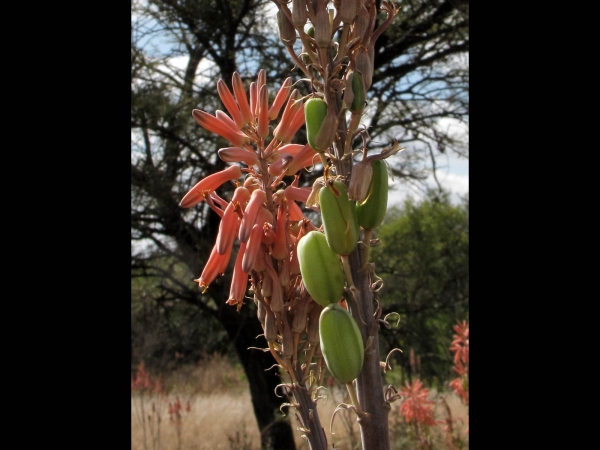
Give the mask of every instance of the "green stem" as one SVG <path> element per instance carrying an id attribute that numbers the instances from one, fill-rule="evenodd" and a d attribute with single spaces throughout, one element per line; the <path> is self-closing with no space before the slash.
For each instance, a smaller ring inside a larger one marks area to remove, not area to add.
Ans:
<path id="1" fill-rule="evenodd" d="M 344 273 L 349 286 L 350 286 L 351 290 L 356 290 L 355 286 L 353 281 L 352 272 L 349 262 L 348 255 L 340 255 L 342 262 Z"/>
<path id="2" fill-rule="evenodd" d="M 363 240 L 365 247 L 363 253 L 363 264 L 367 264 L 369 261 L 370 246 L 370 242 L 372 234 L 372 230 L 370 229 L 365 229 L 364 232 L 364 236 Z"/>
<path id="3" fill-rule="evenodd" d="M 355 388 L 353 383 L 352 381 L 350 382 L 345 383 L 349 394 L 351 399 L 351 401 L 355 408 L 357 413 L 360 417 L 364 416 L 365 414 L 360 407 Z"/>

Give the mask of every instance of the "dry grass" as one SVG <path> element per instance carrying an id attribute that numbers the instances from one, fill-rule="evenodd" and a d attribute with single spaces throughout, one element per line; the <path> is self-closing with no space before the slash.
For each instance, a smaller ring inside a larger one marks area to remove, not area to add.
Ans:
<path id="1" fill-rule="evenodd" d="M 247 384 L 241 368 L 232 366 L 226 359 L 216 356 L 205 363 L 173 374 L 164 383 L 169 396 L 161 396 L 146 393 L 143 398 L 137 393 L 132 393 L 132 439 L 131 450 L 207 450 L 211 449 L 248 450 L 260 450 L 260 437 L 258 427 L 253 411 Z M 346 450 L 360 449 L 360 436 L 358 424 L 351 412 L 342 410 L 337 413 L 333 426 L 334 436 L 330 431 L 330 421 L 337 404 L 348 400 L 345 388 L 336 385 L 330 389 L 327 401 L 320 400 L 318 404 L 320 418 L 330 444 L 335 444 L 335 449 Z M 392 448 L 406 447 L 410 432 L 399 416 L 399 401 L 392 404 L 390 415 L 390 432 L 392 439 Z M 444 397 L 452 414 L 455 431 L 468 443 L 465 432 L 468 418 L 468 410 L 454 394 L 444 393 Z M 309 450 L 308 443 L 302 439 L 293 411 L 291 411 L 292 425 L 298 450 Z M 168 402 L 173 403 L 178 395 L 182 406 L 179 422 L 168 414 Z M 452 449 L 452 445 L 444 443 L 444 433 L 441 425 L 436 432 L 436 449 Z M 144 404 L 144 415 L 152 420 L 153 426 L 146 420 L 146 446 L 144 446 L 144 432 L 140 420 L 141 400 Z M 437 417 L 444 420 L 447 416 L 447 412 L 438 396 Z M 189 412 L 184 409 L 189 400 Z M 161 418 L 160 426 L 157 421 L 159 414 Z M 160 437 L 157 432 L 160 428 Z"/>

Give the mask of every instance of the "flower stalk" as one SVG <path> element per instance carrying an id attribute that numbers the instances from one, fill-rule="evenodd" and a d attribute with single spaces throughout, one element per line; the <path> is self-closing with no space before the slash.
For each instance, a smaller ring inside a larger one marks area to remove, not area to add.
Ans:
<path id="1" fill-rule="evenodd" d="M 374 42 L 388 26 L 397 12 L 394 4 L 385 0 L 380 5 L 387 19 L 375 30 L 377 6 L 375 0 L 334 1 L 330 11 L 327 0 L 273 0 L 278 9 L 277 17 L 280 37 L 289 54 L 310 83 L 311 94 L 304 98 L 288 76 L 274 95 L 269 95 L 265 71 L 261 69 L 246 91 L 242 78 L 237 72 L 232 75 L 231 90 L 224 79 L 217 82 L 217 90 L 226 111 L 217 110 L 215 116 L 197 109 L 192 111 L 193 117 L 200 126 L 227 139 L 232 145 L 218 150 L 219 157 L 231 166 L 200 181 L 182 198 L 181 208 L 190 208 L 206 202 L 221 218 L 217 241 L 197 282 L 205 293 L 213 281 L 225 272 L 233 252 L 237 249 L 228 304 L 240 309 L 250 288 L 269 351 L 288 378 L 282 386 L 297 414 L 312 450 L 329 449 L 316 407 L 318 392 L 326 369 L 336 361 L 335 371 L 344 378 L 360 426 L 363 450 L 390 450 L 387 415 L 391 407 L 384 397 L 378 338 L 380 308 L 374 313 L 373 271 L 361 270 L 368 259 L 372 227 L 360 227 L 356 216 L 357 200 L 347 194 L 349 180 L 362 178 L 360 170 L 368 171 L 367 148 L 363 148 L 363 166 L 354 163 L 352 144 L 357 135 L 373 73 Z M 346 291 L 353 297 L 342 317 L 350 323 L 360 348 L 343 356 L 328 353 L 323 343 L 319 320 L 325 310 L 339 308 Z M 312 188 L 299 186 L 299 178 L 305 169 L 314 167 L 317 162 L 323 163 L 324 173 Z M 322 212 L 325 237 L 304 213 L 303 208 Z M 221 198 L 216 191 L 228 182 L 235 182 L 236 188 L 230 200 Z M 293 142 L 301 126 L 306 126 L 308 143 Z M 309 244 L 330 260 L 325 265 L 314 253 L 305 251 Z M 294 44 L 299 37 L 302 44 L 302 53 L 296 54 Z M 358 184 L 357 189 L 361 202 L 367 187 Z M 361 235 L 365 244 L 363 255 L 358 245 Z M 376 159 L 386 158 L 395 154 L 382 152 Z M 361 366 L 355 366 L 357 352 L 361 354 Z M 323 246 L 330 246 L 331 254 L 325 252 Z M 349 125 L 345 118 L 348 111 L 351 117 Z"/>

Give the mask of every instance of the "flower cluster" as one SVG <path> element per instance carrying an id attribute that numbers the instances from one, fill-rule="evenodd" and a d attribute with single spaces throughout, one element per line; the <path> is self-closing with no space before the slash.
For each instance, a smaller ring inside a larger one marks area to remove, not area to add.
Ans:
<path id="1" fill-rule="evenodd" d="M 235 72 L 232 79 L 233 93 L 221 79 L 217 84 L 218 93 L 229 114 L 218 110 L 214 116 L 200 110 L 193 110 L 193 116 L 200 126 L 229 140 L 233 146 L 219 149 L 218 157 L 233 165 L 202 179 L 186 193 L 179 206 L 187 209 L 205 201 L 221 218 L 217 238 L 203 271 L 195 281 L 205 291 L 216 278 L 224 273 L 230 261 L 234 246 L 238 243 L 229 296 L 227 303 L 241 308 L 250 287 L 269 348 L 278 362 L 292 374 L 297 366 L 299 344 L 308 352 L 307 361 L 311 360 L 319 343 L 318 320 L 322 307 L 314 302 L 303 285 L 296 247 L 300 239 L 309 232 L 317 229 L 302 211 L 311 192 L 311 187 L 299 187 L 299 177 L 303 169 L 312 167 L 320 161 L 319 155 L 310 145 L 292 143 L 293 136 L 305 122 L 304 99 L 298 90 L 293 88 L 291 78 L 286 79 L 270 103 L 265 71 L 260 69 L 256 81 L 251 82 L 247 96 L 240 74 Z M 222 199 L 215 191 L 224 184 L 233 181 L 236 189 L 229 200 Z M 309 362 L 305 367 L 305 376 L 309 375 Z M 279 118 L 278 124 L 272 127 L 271 122 Z M 286 185 L 284 177 L 294 180 Z"/>
<path id="2" fill-rule="evenodd" d="M 451 344 L 450 350 L 454 352 L 454 370 L 459 376 L 450 382 L 450 386 L 459 397 L 460 397 L 464 404 L 468 405 L 469 400 L 468 383 L 469 348 L 469 325 L 467 321 L 460 321 L 453 328 L 456 334 L 453 336 L 453 340 Z"/>
<path id="3" fill-rule="evenodd" d="M 165 394 L 161 383 L 159 379 L 153 380 L 149 373 L 146 371 L 144 362 L 142 361 L 139 365 L 135 376 L 132 376 L 131 381 L 131 391 L 147 392 L 155 394 Z"/>
<path id="4" fill-rule="evenodd" d="M 433 407 L 435 402 L 428 400 L 429 393 L 429 389 L 425 388 L 420 380 L 416 379 L 412 383 L 407 381 L 400 391 L 400 395 L 405 398 L 400 407 L 400 413 L 404 418 L 407 423 L 414 422 L 421 424 L 430 426 L 435 424 Z"/>

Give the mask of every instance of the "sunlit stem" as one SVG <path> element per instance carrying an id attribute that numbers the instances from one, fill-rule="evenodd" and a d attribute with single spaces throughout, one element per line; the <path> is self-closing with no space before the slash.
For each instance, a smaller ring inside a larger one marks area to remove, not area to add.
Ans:
<path id="1" fill-rule="evenodd" d="M 288 52 L 298 67 L 310 78 L 312 78 L 312 74 L 311 73 L 306 66 L 296 54 L 294 51 L 293 47 L 287 45 L 285 46 Z"/>
<path id="2" fill-rule="evenodd" d="M 278 354 L 276 350 L 274 349 L 272 341 L 267 344 L 269 345 L 269 349 L 271 353 L 279 365 L 285 369 L 289 374 L 294 384 L 299 384 L 296 378 L 292 367 L 281 359 Z"/>
<path id="3" fill-rule="evenodd" d="M 345 154 L 352 152 L 351 146 L 353 138 L 355 133 L 358 128 L 359 123 L 363 113 L 352 113 L 350 121 L 347 132 L 345 145 L 344 150 Z"/>
<path id="4" fill-rule="evenodd" d="M 325 170 L 328 166 L 328 164 L 326 156 L 325 156 L 324 152 L 318 152 L 319 156 Z"/>
<path id="5" fill-rule="evenodd" d="M 317 346 L 312 344 L 305 359 L 305 364 L 304 375 L 303 379 L 307 379 L 309 375 L 311 364 Z"/>
<path id="6" fill-rule="evenodd" d="M 343 268 L 347 282 L 350 287 L 351 291 L 356 290 L 356 288 L 353 282 L 352 272 L 349 261 L 349 255 L 340 255 L 342 262 Z"/>
<path id="7" fill-rule="evenodd" d="M 365 414 L 360 407 L 355 388 L 353 383 L 352 381 L 350 382 L 345 383 L 351 399 L 352 404 L 353 404 L 356 409 L 357 414 L 361 417 L 365 415 Z"/>
<path id="8" fill-rule="evenodd" d="M 322 360 L 323 362 L 323 358 L 322 356 L 317 359 L 317 363 L 316 372 L 318 376 L 317 377 L 317 385 L 322 385 L 325 371 L 323 367 Z"/>

